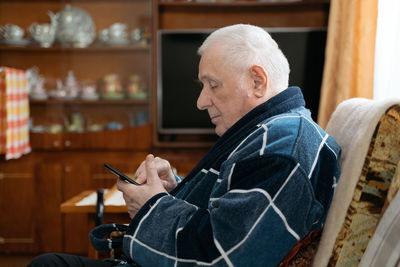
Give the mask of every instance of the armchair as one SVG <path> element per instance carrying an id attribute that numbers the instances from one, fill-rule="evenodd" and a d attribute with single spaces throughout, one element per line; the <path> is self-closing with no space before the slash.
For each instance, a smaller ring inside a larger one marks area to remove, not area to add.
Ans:
<path id="1" fill-rule="evenodd" d="M 342 102 L 333 114 L 327 126 L 327 132 L 333 136 L 342 147 L 342 156 L 341 160 L 342 172 L 336 190 L 314 261 L 314 266 L 358 266 L 363 257 L 371 239 L 374 235 L 375 230 L 387 208 L 399 189 L 399 177 L 396 173 L 400 160 L 400 100 L 390 100 L 380 101 L 355 98 Z"/>
<path id="2" fill-rule="evenodd" d="M 335 194 L 321 235 L 313 233 L 299 243 L 284 260 L 281 266 L 374 266 L 396 266 L 400 260 L 400 231 L 394 231 L 400 228 L 400 196 L 398 192 L 400 185 L 400 99 L 380 101 L 357 98 L 353 98 L 345 101 L 340 104 L 330 118 L 326 131 L 335 138 L 342 148 L 341 163 L 341 175 L 335 190 Z"/>

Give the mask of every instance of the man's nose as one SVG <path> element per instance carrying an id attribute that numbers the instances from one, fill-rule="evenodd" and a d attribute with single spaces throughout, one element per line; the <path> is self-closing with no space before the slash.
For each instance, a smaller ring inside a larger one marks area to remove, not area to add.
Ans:
<path id="1" fill-rule="evenodd" d="M 197 100 L 197 108 L 200 110 L 204 110 L 211 106 L 211 102 L 209 97 L 205 89 L 203 88 L 201 91 L 199 96 Z"/>

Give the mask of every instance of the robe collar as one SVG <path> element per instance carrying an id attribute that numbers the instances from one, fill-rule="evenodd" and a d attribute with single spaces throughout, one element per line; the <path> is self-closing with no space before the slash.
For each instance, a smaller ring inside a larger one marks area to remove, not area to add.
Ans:
<path id="1" fill-rule="evenodd" d="M 302 93 L 299 87 L 293 87 L 288 88 L 272 98 L 256 107 L 249 112 L 238 121 L 223 134 L 210 149 L 202 159 L 180 184 L 170 193 L 172 194 L 194 177 L 197 173 L 203 169 L 207 170 L 211 168 L 219 170 L 222 163 L 228 157 L 235 147 L 237 147 L 243 139 L 256 129 L 257 125 L 269 118 L 289 111 L 295 108 L 304 107 L 305 105 L 305 101 Z"/>

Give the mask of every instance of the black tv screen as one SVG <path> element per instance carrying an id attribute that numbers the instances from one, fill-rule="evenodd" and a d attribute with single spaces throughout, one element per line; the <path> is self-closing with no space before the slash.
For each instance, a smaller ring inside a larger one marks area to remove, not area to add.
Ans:
<path id="1" fill-rule="evenodd" d="M 201 111 L 197 109 L 196 104 L 201 88 L 197 82 L 198 66 L 200 58 L 197 53 L 197 49 L 212 30 L 183 31 L 173 30 L 160 30 L 158 34 L 158 104 L 158 132 L 163 134 L 191 134 L 214 133 L 214 126 L 210 121 L 207 111 Z M 290 66 L 289 86 L 298 86 L 302 89 L 306 102 L 306 107 L 311 110 L 313 119 L 317 118 L 319 100 L 323 69 L 326 38 L 326 28 L 266 28 L 288 59 Z"/>

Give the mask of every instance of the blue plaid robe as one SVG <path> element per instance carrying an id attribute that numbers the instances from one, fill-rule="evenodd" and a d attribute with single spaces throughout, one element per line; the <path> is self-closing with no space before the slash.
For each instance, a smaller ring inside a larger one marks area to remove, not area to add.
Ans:
<path id="1" fill-rule="evenodd" d="M 123 240 L 125 254 L 142 266 L 277 266 L 294 245 L 311 231 L 319 229 L 323 226 L 340 172 L 338 161 L 340 154 L 340 148 L 334 139 L 328 135 L 311 119 L 310 112 L 304 108 L 305 103 L 300 88 L 291 87 L 249 112 L 226 132 L 216 143 L 199 163 L 171 194 L 162 193 L 155 196 L 147 202 L 133 219 Z"/>

